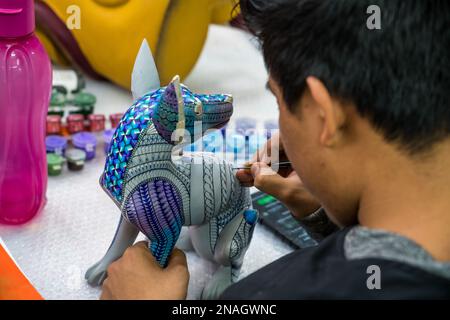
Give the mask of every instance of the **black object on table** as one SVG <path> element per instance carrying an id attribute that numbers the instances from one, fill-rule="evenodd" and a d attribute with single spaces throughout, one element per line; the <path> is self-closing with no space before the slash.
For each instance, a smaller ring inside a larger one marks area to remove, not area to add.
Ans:
<path id="1" fill-rule="evenodd" d="M 308 229 L 300 222 L 293 217 L 288 209 L 279 201 L 276 198 L 259 191 L 252 194 L 252 200 L 254 209 L 258 210 L 261 223 L 267 226 L 267 227 L 286 240 L 295 247 L 300 249 L 317 245 L 319 241 L 324 237 L 316 232 L 308 232 Z"/>

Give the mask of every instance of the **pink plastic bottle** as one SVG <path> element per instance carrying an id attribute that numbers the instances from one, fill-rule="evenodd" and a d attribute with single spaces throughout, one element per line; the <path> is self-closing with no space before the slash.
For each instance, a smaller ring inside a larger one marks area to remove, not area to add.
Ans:
<path id="1" fill-rule="evenodd" d="M 47 172 L 45 138 L 45 122 L 51 91 L 52 74 L 50 61 L 42 45 L 34 34 L 35 24 L 33 0 L 0 0 L 0 223 L 11 224 L 19 224 L 27 222 L 43 209 L 45 202 L 45 196 L 47 185 Z"/>

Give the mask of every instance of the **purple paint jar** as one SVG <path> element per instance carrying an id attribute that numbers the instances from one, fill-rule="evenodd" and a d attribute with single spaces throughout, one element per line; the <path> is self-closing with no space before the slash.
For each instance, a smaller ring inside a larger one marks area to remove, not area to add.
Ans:
<path id="1" fill-rule="evenodd" d="M 65 151 L 67 147 L 67 139 L 61 136 L 53 135 L 51 135 L 46 137 L 46 149 L 47 153 L 54 153 L 60 155 L 64 155 Z"/>
<path id="2" fill-rule="evenodd" d="M 276 120 L 266 120 L 264 123 L 264 127 L 266 131 L 266 136 L 267 134 L 268 139 L 270 139 L 273 133 L 277 132 L 279 128 L 278 127 L 278 121 Z"/>
<path id="3" fill-rule="evenodd" d="M 256 128 L 256 123 L 255 119 L 243 117 L 244 118 L 240 118 L 236 119 L 235 124 L 235 132 L 244 136 L 248 136 L 246 138 L 248 139 L 248 137 L 251 133 L 250 131 L 254 131 Z"/>
<path id="4" fill-rule="evenodd" d="M 109 130 L 105 130 L 103 134 L 104 146 L 104 150 L 106 155 L 108 155 L 109 150 L 111 142 L 113 138 L 115 131 L 115 129 L 111 129 Z"/>
<path id="5" fill-rule="evenodd" d="M 82 132 L 75 134 L 72 138 L 72 142 L 75 148 L 80 149 L 86 152 L 86 160 L 90 160 L 94 158 L 95 158 L 97 140 L 94 134 L 87 132 Z"/>

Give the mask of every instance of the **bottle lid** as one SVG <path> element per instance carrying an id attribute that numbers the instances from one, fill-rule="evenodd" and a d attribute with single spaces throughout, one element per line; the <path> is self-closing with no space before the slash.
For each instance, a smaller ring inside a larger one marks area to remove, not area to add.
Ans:
<path id="1" fill-rule="evenodd" d="M 253 119 L 251 118 L 244 117 L 236 119 L 235 124 L 235 131 L 240 134 L 245 135 L 249 135 L 252 130 L 256 129 L 256 121 Z"/>
<path id="2" fill-rule="evenodd" d="M 115 129 L 108 129 L 110 130 L 105 130 L 103 134 L 103 136 L 104 142 L 109 143 L 111 142 L 115 133 Z"/>
<path id="3" fill-rule="evenodd" d="M 84 92 L 80 92 L 82 93 L 79 93 L 75 96 L 73 101 L 72 101 L 75 106 L 88 107 L 92 106 L 96 104 L 96 97 L 92 94 Z"/>
<path id="4" fill-rule="evenodd" d="M 88 119 L 91 121 L 105 121 L 106 118 L 105 117 L 103 114 L 92 114 L 88 116 Z"/>
<path id="5" fill-rule="evenodd" d="M 66 148 L 67 144 L 67 139 L 63 137 L 56 135 L 51 135 L 46 137 L 46 150 L 50 152 L 54 152 L 61 153 Z"/>
<path id="6" fill-rule="evenodd" d="M 80 122 L 84 121 L 84 119 L 83 115 L 77 114 L 72 114 L 67 117 L 67 122 Z"/>
<path id="7" fill-rule="evenodd" d="M 0 0 L 0 38 L 15 38 L 25 36 L 33 32 L 35 28 L 34 0 Z"/>
<path id="8" fill-rule="evenodd" d="M 66 152 L 66 157 L 69 162 L 74 162 L 85 161 L 86 159 L 86 152 L 83 151 L 79 149 L 71 149 Z"/>
<path id="9" fill-rule="evenodd" d="M 59 155 L 55 154 L 47 154 L 47 161 L 48 165 L 53 166 L 58 166 L 62 165 L 65 161 L 63 157 Z"/>
<path id="10" fill-rule="evenodd" d="M 57 124 L 61 123 L 61 116 L 57 115 L 48 115 L 47 118 L 47 122 L 50 123 L 59 123 Z"/>
<path id="11" fill-rule="evenodd" d="M 78 148 L 91 148 L 96 146 L 97 141 L 95 135 L 92 134 L 88 132 L 81 132 L 74 135 L 73 136 L 72 141 L 74 146 Z"/>

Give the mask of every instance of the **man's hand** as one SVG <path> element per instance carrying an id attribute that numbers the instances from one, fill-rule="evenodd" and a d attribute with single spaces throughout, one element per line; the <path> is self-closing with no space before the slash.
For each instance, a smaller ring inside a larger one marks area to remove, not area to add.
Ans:
<path id="1" fill-rule="evenodd" d="M 298 175 L 292 168 L 286 169 L 281 167 L 278 173 L 273 171 L 269 166 L 271 162 L 272 142 L 275 149 L 279 149 L 279 162 L 288 160 L 285 154 L 279 135 L 273 135 L 272 139 L 268 141 L 262 151 L 254 156 L 252 160 L 246 165 L 252 165 L 250 170 L 245 169 L 237 171 L 237 177 L 244 186 L 254 186 L 260 190 L 275 197 L 283 203 L 292 213 L 297 219 L 301 219 L 309 215 L 319 209 L 320 205 L 316 199 L 307 191 Z"/>
<path id="2" fill-rule="evenodd" d="M 103 283 L 102 293 L 100 299 L 105 300 L 169 300 L 177 300 L 186 298 L 189 279 L 189 274 L 185 254 L 181 251 L 175 248 L 169 261 L 168 266 L 164 269 L 159 266 L 154 257 L 150 253 L 146 242 L 141 242 L 127 249 L 122 257 L 110 265 L 107 271 L 108 276 Z"/>

